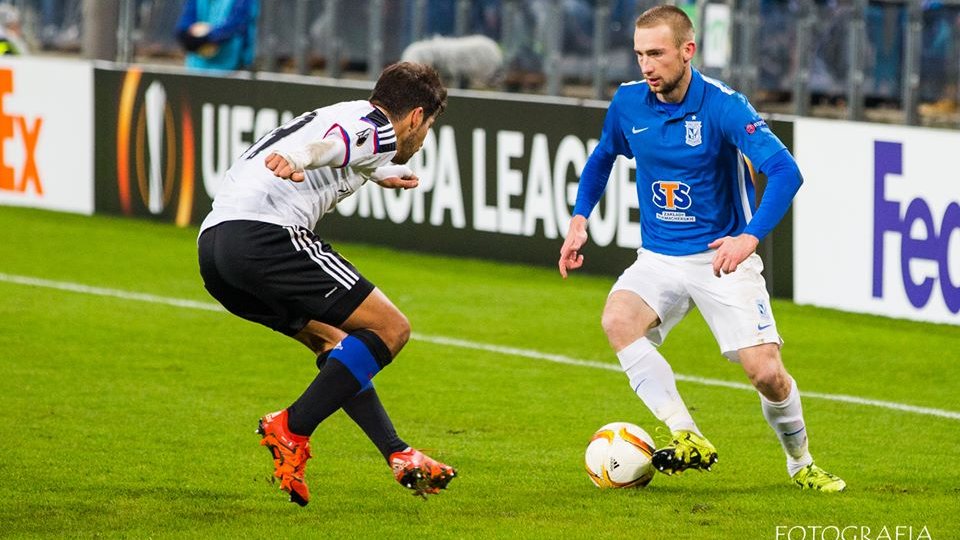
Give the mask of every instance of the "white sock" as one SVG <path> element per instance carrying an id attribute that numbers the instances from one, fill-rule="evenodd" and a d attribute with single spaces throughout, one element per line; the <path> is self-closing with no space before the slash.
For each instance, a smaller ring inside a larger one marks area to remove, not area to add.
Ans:
<path id="1" fill-rule="evenodd" d="M 632 389 L 657 418 L 665 423 L 671 431 L 684 430 L 692 431 L 702 436 L 676 388 L 674 373 L 665 359 L 647 338 L 642 337 L 616 354 L 628 378 Z"/>
<path id="2" fill-rule="evenodd" d="M 771 402 L 760 393 L 763 414 L 768 423 L 778 436 L 786 455 L 788 473 L 791 477 L 804 467 L 812 463 L 813 459 L 808 450 L 808 440 L 803 417 L 800 396 L 795 380 L 791 379 L 791 389 L 787 398 L 780 402 Z"/>

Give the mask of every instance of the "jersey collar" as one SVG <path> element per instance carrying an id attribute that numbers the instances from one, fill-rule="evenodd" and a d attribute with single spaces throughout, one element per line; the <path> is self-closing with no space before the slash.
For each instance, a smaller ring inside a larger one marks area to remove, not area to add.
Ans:
<path id="1" fill-rule="evenodd" d="M 691 81 L 688 87 L 686 95 L 679 108 L 671 114 L 665 112 L 656 96 L 653 92 L 648 92 L 647 99 L 650 106 L 654 109 L 668 114 L 670 119 L 684 118 L 689 114 L 695 113 L 700 110 L 705 94 L 705 82 L 701 74 L 697 70 L 692 68 L 692 74 Z"/>

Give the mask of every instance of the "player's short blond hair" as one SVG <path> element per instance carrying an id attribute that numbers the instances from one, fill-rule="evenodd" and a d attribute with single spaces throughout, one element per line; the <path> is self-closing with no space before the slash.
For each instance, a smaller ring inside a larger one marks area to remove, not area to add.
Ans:
<path id="1" fill-rule="evenodd" d="M 685 12 L 675 6 L 669 5 L 659 5 L 644 11 L 637 19 L 635 24 L 636 28 L 651 28 L 665 23 L 673 32 L 676 45 L 679 47 L 688 42 L 694 41 L 695 34 L 692 22 Z"/>

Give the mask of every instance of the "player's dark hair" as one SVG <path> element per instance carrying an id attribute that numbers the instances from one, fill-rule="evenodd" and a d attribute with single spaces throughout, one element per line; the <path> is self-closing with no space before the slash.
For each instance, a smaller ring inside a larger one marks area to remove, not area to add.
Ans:
<path id="1" fill-rule="evenodd" d="M 692 22 L 688 16 L 683 10 L 671 5 L 658 5 L 643 12 L 637 19 L 635 25 L 636 28 L 649 28 L 663 24 L 669 26 L 674 34 L 675 44 L 679 47 L 686 43 L 694 40 L 694 30 Z"/>
<path id="2" fill-rule="evenodd" d="M 384 108 L 391 116 L 402 117 L 417 107 L 423 108 L 425 118 L 442 113 L 446 107 L 447 93 L 436 70 L 427 65 L 408 62 L 401 62 L 390 65 L 383 70 L 368 101 Z"/>

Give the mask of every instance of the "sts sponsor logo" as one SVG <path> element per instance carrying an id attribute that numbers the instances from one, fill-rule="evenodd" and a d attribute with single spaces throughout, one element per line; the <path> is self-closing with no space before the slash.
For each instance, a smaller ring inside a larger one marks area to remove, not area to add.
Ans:
<path id="1" fill-rule="evenodd" d="M 692 202 L 689 185 L 678 181 L 661 181 L 652 183 L 653 200 L 654 204 L 665 211 L 656 214 L 656 218 L 663 221 L 676 222 L 695 222 L 697 217 L 688 215 L 682 211 L 690 208 Z"/>
<path id="2" fill-rule="evenodd" d="M 873 298 L 884 298 L 884 238 L 887 234 L 900 236 L 900 279 L 909 302 L 916 308 L 924 308 L 935 294 L 940 294 L 949 311 L 954 314 L 960 313 L 960 263 L 960 245 L 955 241 L 951 247 L 951 237 L 960 235 L 960 204 L 956 201 L 950 201 L 941 215 L 935 215 L 927 201 L 920 197 L 907 201 L 892 200 L 886 193 L 887 176 L 903 175 L 903 144 L 898 142 L 875 141 L 874 146 L 874 214 L 872 294 Z M 912 261 L 920 261 L 919 265 L 910 266 Z M 951 277 L 951 265 L 954 273 Z"/>

